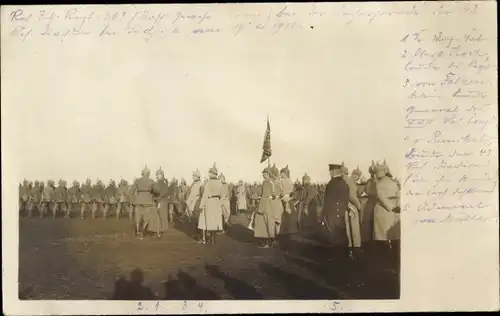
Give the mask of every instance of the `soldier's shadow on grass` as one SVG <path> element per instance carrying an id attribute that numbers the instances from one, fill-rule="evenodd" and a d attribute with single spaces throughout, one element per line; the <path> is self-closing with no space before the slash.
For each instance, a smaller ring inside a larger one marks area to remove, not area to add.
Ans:
<path id="1" fill-rule="evenodd" d="M 213 291 L 199 284 L 194 277 L 187 273 L 181 270 L 179 270 L 176 275 L 176 278 L 169 274 L 167 281 L 163 283 L 165 291 L 164 300 L 217 300 L 221 298 Z"/>
<path id="2" fill-rule="evenodd" d="M 141 269 L 134 269 L 130 274 L 130 279 L 128 280 L 123 276 L 118 279 L 115 283 L 115 287 L 113 295 L 111 299 L 114 300 L 153 300 L 157 299 L 151 290 L 147 287 L 143 285 L 144 277 L 143 273 Z"/>
<path id="3" fill-rule="evenodd" d="M 212 276 L 216 278 L 220 279 L 224 282 L 224 286 L 227 292 L 231 294 L 234 299 L 239 299 L 243 300 L 248 299 L 265 299 L 260 293 L 256 291 L 254 287 L 248 284 L 244 281 L 239 279 L 234 278 L 225 273 L 220 270 L 218 266 L 210 265 L 206 264 L 205 267 L 206 271 Z"/>
<path id="4" fill-rule="evenodd" d="M 259 263 L 259 270 L 265 273 L 282 284 L 288 294 L 288 299 L 339 299 L 339 293 L 333 289 L 328 288 L 317 283 L 294 274 L 290 273 L 279 268 L 265 263 Z"/>

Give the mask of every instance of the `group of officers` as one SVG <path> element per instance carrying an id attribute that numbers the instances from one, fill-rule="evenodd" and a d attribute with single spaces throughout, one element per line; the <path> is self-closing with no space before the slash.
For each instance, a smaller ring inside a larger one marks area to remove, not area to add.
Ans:
<path id="1" fill-rule="evenodd" d="M 200 243 L 215 243 L 216 236 L 224 231 L 231 223 L 230 218 L 235 212 L 251 210 L 250 229 L 262 248 L 269 248 L 281 243 L 285 243 L 298 234 L 314 238 L 320 235 L 330 244 L 345 247 L 351 259 L 367 241 L 381 241 L 389 247 L 400 238 L 400 187 L 398 181 L 393 178 L 385 161 L 381 163 L 373 161 L 369 168 L 370 178 L 364 182 L 359 166 L 350 174 L 344 163 L 328 165 L 331 179 L 326 186 L 319 186 L 311 183 L 311 179 L 306 173 L 300 181 L 292 182 L 288 166 L 280 170 L 275 165 L 266 167 L 262 172 L 263 180 L 261 184 L 246 184 L 241 181 L 236 185 L 227 183 L 224 175 L 219 173 L 215 165 L 208 170 L 208 179 L 202 181 L 201 173 L 197 170 L 192 173 L 193 181 L 189 187 L 183 178 L 179 184 L 175 178 L 168 182 L 161 167 L 156 173 L 156 182 L 152 178 L 147 165 L 142 171 L 141 176 L 130 185 L 123 179 L 117 186 L 112 179 L 107 187 L 99 179 L 94 186 L 88 178 L 81 187 L 76 180 L 69 189 L 65 180 L 60 180 L 56 188 L 54 181 L 32 183 L 26 180 L 19 186 L 20 211 L 30 217 L 36 208 L 41 218 L 50 210 L 54 219 L 60 212 L 69 218 L 74 208 L 79 208 L 81 219 L 90 210 L 93 219 L 99 211 L 104 219 L 108 217 L 110 210 L 114 210 L 117 220 L 124 211 L 135 223 L 134 232 L 141 239 L 148 233 L 160 239 L 170 224 L 179 219 L 198 229 Z"/>

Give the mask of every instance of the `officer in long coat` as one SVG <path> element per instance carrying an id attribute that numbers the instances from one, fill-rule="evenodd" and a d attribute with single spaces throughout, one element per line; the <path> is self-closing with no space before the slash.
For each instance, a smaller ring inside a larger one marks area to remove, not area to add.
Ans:
<path id="1" fill-rule="evenodd" d="M 346 232 L 348 244 L 352 251 L 359 251 L 361 244 L 361 233 L 360 229 L 361 217 L 361 203 L 357 196 L 357 186 L 355 180 L 349 177 L 349 172 L 347 167 L 342 164 L 341 170 L 343 174 L 342 176 L 344 180 L 347 184 L 349 188 L 349 199 L 348 208 L 345 217 Z"/>
<path id="2" fill-rule="evenodd" d="M 58 183 L 58 187 L 54 189 L 54 201 L 52 211 L 54 220 L 56 218 L 58 210 L 59 211 L 61 211 L 65 213 L 65 217 L 67 217 L 67 194 L 66 181 L 65 181 L 61 179 Z"/>
<path id="3" fill-rule="evenodd" d="M 150 177 L 150 170 L 146 167 L 142 170 L 142 174 L 141 178 L 135 180 L 130 191 L 133 197 L 133 202 L 135 209 L 135 216 L 136 232 L 141 239 L 142 239 L 148 230 L 150 223 L 154 223 L 158 218 L 158 214 L 154 206 L 154 190 L 155 182 Z"/>
<path id="4" fill-rule="evenodd" d="M 54 186 L 55 184 L 53 180 L 50 180 L 47 182 L 47 186 L 44 187 L 42 193 L 41 203 L 40 212 L 40 217 L 41 219 L 44 215 L 47 209 L 52 209 L 52 208 L 54 201 L 54 193 L 55 189 Z"/>
<path id="5" fill-rule="evenodd" d="M 158 215 L 159 219 L 156 228 L 158 237 L 161 237 L 167 229 L 168 231 L 169 223 L 168 209 L 169 203 L 169 185 L 168 180 L 164 177 L 164 172 L 160 167 L 156 172 L 156 181 L 154 190 L 155 192 L 155 198 L 156 204 L 158 211 Z"/>
<path id="6" fill-rule="evenodd" d="M 263 181 L 261 188 L 261 192 L 259 196 L 259 201 L 256 212 L 254 211 L 249 227 L 253 230 L 254 236 L 258 241 L 261 248 L 268 248 L 272 246 L 276 237 L 276 232 L 277 220 L 274 208 L 273 207 L 273 201 L 277 199 L 280 203 L 279 194 L 275 189 L 276 186 L 272 179 L 273 170 L 269 166 L 262 171 Z"/>
<path id="7" fill-rule="evenodd" d="M 346 247 L 347 245 L 347 241 L 345 219 L 345 214 L 348 208 L 349 198 L 349 188 L 342 176 L 342 166 L 338 164 L 329 164 L 331 179 L 326 187 L 324 198 L 324 202 L 321 215 L 322 221 L 322 225 L 325 227 L 328 241 L 331 245 Z"/>
<path id="8" fill-rule="evenodd" d="M 115 181 L 111 179 L 108 186 L 106 187 L 104 191 L 103 208 L 103 219 L 105 219 L 108 217 L 109 211 L 112 207 L 116 209 L 117 199 L 117 189 Z"/>
<path id="9" fill-rule="evenodd" d="M 223 230 L 223 208 L 221 199 L 223 194 L 223 189 L 221 181 L 217 177 L 218 171 L 215 165 L 209 169 L 209 179 L 204 187 L 202 197 L 200 201 L 200 206 L 201 212 L 198 221 L 198 228 L 202 233 L 201 243 L 205 244 L 208 240 L 215 244 L 216 232 Z"/>
<path id="10" fill-rule="evenodd" d="M 68 197 L 67 202 L 68 200 L 68 206 L 67 217 L 70 217 L 74 206 L 78 204 L 79 204 L 80 198 L 80 186 L 78 181 L 74 179 L 72 187 L 69 188 L 67 193 Z"/>
<path id="11" fill-rule="evenodd" d="M 201 173 L 197 170 L 195 170 L 192 175 L 193 181 L 191 185 L 189 190 L 189 194 L 186 202 L 187 206 L 187 212 L 188 220 L 197 223 L 200 209 L 200 202 L 203 191 L 203 183 L 201 180 Z"/>
<path id="12" fill-rule="evenodd" d="M 280 170 L 281 182 L 281 199 L 283 210 L 279 235 L 282 236 L 281 242 L 286 242 L 290 236 L 298 232 L 298 220 L 297 209 L 294 204 L 293 197 L 294 190 L 294 186 L 290 177 L 290 171 L 287 165 L 286 167 Z"/>
<path id="13" fill-rule="evenodd" d="M 84 219 L 86 209 L 91 208 L 92 206 L 92 194 L 93 196 L 91 181 L 90 179 L 86 179 L 85 183 L 81 188 L 80 193 L 81 191 L 81 219 Z"/>
<path id="14" fill-rule="evenodd" d="M 374 240 L 385 241 L 390 247 L 391 241 L 400 239 L 400 193 L 396 182 L 387 176 L 388 168 L 386 164 L 382 163 L 377 165 L 375 168 L 375 175 L 377 179 L 376 190 L 376 195 L 377 201 L 374 210 Z"/>

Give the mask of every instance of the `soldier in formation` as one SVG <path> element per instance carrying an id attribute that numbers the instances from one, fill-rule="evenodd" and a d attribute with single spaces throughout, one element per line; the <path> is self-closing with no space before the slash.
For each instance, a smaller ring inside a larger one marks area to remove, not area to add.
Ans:
<path id="1" fill-rule="evenodd" d="M 81 187 L 80 194 L 81 199 L 80 204 L 81 202 L 81 207 L 80 218 L 83 219 L 85 218 L 85 214 L 86 210 L 90 208 L 92 209 L 92 188 L 91 181 L 90 179 L 86 179 L 85 184 Z"/>
<path id="2" fill-rule="evenodd" d="M 67 194 L 67 198 L 68 204 L 67 217 L 71 217 L 71 212 L 73 211 L 75 206 L 79 205 L 81 197 L 80 196 L 80 187 L 79 183 L 76 179 L 74 182 L 73 180 L 73 185 L 69 188 Z"/>
<path id="3" fill-rule="evenodd" d="M 66 181 L 65 181 L 61 179 L 58 183 L 58 187 L 54 189 L 54 195 L 52 209 L 52 214 L 54 219 L 56 218 L 58 210 L 64 213 L 65 213 L 65 217 L 70 217 L 67 213 L 68 208 L 67 207 L 67 194 Z"/>

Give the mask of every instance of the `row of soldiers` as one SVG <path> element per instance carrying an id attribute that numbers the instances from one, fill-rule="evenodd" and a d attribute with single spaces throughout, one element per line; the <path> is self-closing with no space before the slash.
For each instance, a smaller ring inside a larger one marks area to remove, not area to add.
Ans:
<path id="1" fill-rule="evenodd" d="M 72 186 L 68 188 L 67 181 L 60 179 L 57 186 L 53 180 L 47 181 L 47 185 L 42 181 L 31 181 L 25 180 L 19 186 L 19 204 L 21 213 L 31 218 L 36 210 L 41 218 L 50 211 L 54 219 L 58 213 L 62 213 L 68 218 L 76 208 L 80 213 L 80 217 L 84 219 L 87 211 L 91 210 L 91 217 L 95 218 L 100 210 L 104 219 L 108 218 L 110 211 L 114 210 L 117 219 L 123 212 L 128 213 L 129 219 L 133 218 L 133 197 L 129 183 L 123 179 L 117 184 L 111 179 L 106 187 L 100 179 L 93 185 L 90 179 L 84 181 L 82 187 L 78 181 L 73 181 Z M 256 202 L 261 190 L 261 185 L 257 183 L 244 183 L 241 179 L 238 184 L 228 183 L 230 195 L 230 207 L 233 213 L 239 211 L 252 210 L 257 206 Z M 169 202 L 172 214 L 182 213 L 190 189 L 187 185 L 184 177 L 179 184 L 177 179 L 173 178 L 170 182 L 166 180 L 169 185 Z M 326 185 L 322 184 L 314 184 L 318 196 L 318 200 L 321 204 L 323 191 Z M 295 183 L 295 188 L 300 188 L 303 184 L 297 179 Z"/>
<path id="2" fill-rule="evenodd" d="M 20 188 L 21 209 L 25 209 L 30 217 L 35 206 L 39 209 L 41 217 L 48 209 L 52 209 L 54 217 L 59 210 L 68 215 L 78 205 L 82 219 L 89 208 L 94 219 L 98 210 L 102 210 L 103 218 L 107 218 L 110 208 L 115 208 L 118 219 L 122 211 L 128 211 L 130 219 L 136 218 L 136 231 L 140 234 L 149 231 L 157 232 L 159 237 L 173 220 L 175 214 L 186 217 L 190 222 L 195 223 L 202 233 L 200 242 L 215 241 L 215 232 L 222 231 L 227 226 L 232 210 L 254 210 L 249 227 L 260 242 L 261 247 L 267 248 L 299 232 L 303 234 L 316 234 L 322 229 L 326 229 L 332 243 L 348 245 L 351 251 L 361 246 L 361 242 L 373 239 L 390 241 L 399 238 L 397 209 L 389 209 L 389 205 L 399 205 L 399 182 L 393 179 L 385 162 L 376 164 L 372 161 L 369 171 L 371 178 L 365 182 L 358 166 L 350 176 L 345 165 L 330 165 L 331 180 L 326 186 L 313 184 L 307 174 L 299 181 L 292 183 L 288 167 L 278 170 L 275 165 L 263 170 L 264 181 L 260 184 L 245 184 L 241 180 L 237 186 L 227 183 L 223 174 L 219 174 L 215 164 L 209 171 L 209 179 L 202 182 L 199 170 L 193 171 L 193 183 L 188 187 L 184 179 L 179 185 L 175 179 L 168 183 L 161 168 L 156 172 L 157 182 L 150 179 L 150 171 L 145 167 L 140 178 L 130 185 L 123 179 L 117 187 L 112 180 L 106 188 L 100 180 L 93 186 L 88 179 L 81 188 L 75 180 L 71 188 L 66 189 L 66 182 L 61 180 L 57 188 L 51 180 L 46 187 L 40 181 L 33 186 L 26 180 Z M 384 198 L 384 186 L 389 186 L 389 198 Z"/>

